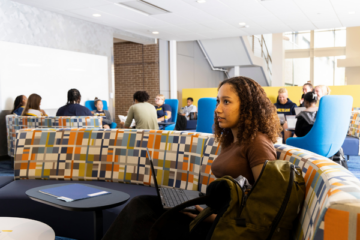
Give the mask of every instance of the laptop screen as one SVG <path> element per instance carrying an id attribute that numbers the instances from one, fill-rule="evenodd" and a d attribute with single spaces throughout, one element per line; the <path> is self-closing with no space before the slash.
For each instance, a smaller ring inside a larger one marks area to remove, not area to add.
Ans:
<path id="1" fill-rule="evenodd" d="M 149 157 L 149 159 L 151 167 L 152 175 L 154 179 L 154 181 L 155 187 L 159 197 L 160 197 L 159 189 L 158 186 L 156 176 L 155 170 L 153 165 L 153 161 L 149 152 L 148 148 L 146 148 L 148 157 Z"/>

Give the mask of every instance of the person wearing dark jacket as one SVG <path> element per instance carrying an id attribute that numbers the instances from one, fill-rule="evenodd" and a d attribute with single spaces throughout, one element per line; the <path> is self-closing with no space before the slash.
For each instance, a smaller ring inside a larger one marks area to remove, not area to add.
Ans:
<path id="1" fill-rule="evenodd" d="M 296 115 L 295 112 L 295 107 L 297 107 L 297 105 L 291 101 L 288 97 L 288 92 L 286 88 L 280 88 L 278 92 L 278 96 L 277 101 L 275 104 L 276 109 L 277 107 L 277 112 L 278 114 L 291 115 Z"/>
<path id="2" fill-rule="evenodd" d="M 110 126 L 112 122 L 110 113 L 108 110 L 104 110 L 102 100 L 101 100 L 96 97 L 94 101 L 94 105 L 96 109 L 97 110 L 92 111 L 95 117 L 96 116 L 102 117 L 102 122 L 104 130 L 105 129 L 110 129 Z"/>
<path id="3" fill-rule="evenodd" d="M 304 99 L 304 104 L 306 108 L 305 110 L 301 112 L 296 116 L 297 120 L 295 129 L 295 133 L 294 137 L 302 137 L 306 135 L 311 129 L 315 122 L 318 109 L 316 105 L 317 103 L 317 95 L 313 92 L 309 92 L 305 94 Z"/>

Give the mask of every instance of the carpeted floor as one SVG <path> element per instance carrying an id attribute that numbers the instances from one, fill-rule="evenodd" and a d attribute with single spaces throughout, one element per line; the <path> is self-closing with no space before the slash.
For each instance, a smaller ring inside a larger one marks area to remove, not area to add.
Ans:
<path id="1" fill-rule="evenodd" d="M 351 156 L 349 161 L 348 162 L 348 166 L 350 171 L 360 180 L 360 156 Z M 13 168 L 13 164 L 11 160 L 0 160 L 0 176 L 13 176 L 14 174 Z M 54 240 L 75 240 L 73 239 L 63 237 L 56 237 L 56 239 Z"/>

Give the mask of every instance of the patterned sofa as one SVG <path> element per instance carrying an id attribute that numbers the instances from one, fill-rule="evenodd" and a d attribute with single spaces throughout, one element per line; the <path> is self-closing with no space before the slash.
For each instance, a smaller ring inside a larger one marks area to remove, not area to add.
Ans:
<path id="1" fill-rule="evenodd" d="M 360 110 L 357 109 L 353 109 L 350 119 L 350 123 L 348 133 L 342 147 L 344 151 L 344 154 L 348 156 L 348 161 L 350 156 L 360 156 L 360 140 L 359 142 L 360 136 Z"/>
<path id="2" fill-rule="evenodd" d="M 79 239 L 92 239 L 92 214 L 85 212 L 69 212 L 45 205 L 31 200 L 25 195 L 25 191 L 31 188 L 63 181 L 81 182 L 90 180 L 92 184 L 126 192 L 132 197 L 145 194 L 150 195 L 157 195 L 153 185 L 148 158 L 146 156 L 146 147 L 149 148 L 155 166 L 157 179 L 162 186 L 205 191 L 207 185 L 215 179 L 211 172 L 211 165 L 221 150 L 211 134 L 203 134 L 183 132 L 136 130 L 50 129 L 28 129 L 19 131 L 16 142 L 15 167 L 15 180 L 0 189 L 0 215 L 35 219 L 46 223 L 52 227 L 57 235 Z M 359 239 L 360 235 L 356 228 L 360 225 L 360 181 L 344 168 L 323 157 L 304 150 L 276 143 L 277 159 L 288 160 L 302 168 L 306 184 L 306 197 L 294 238 L 299 240 L 318 239 L 334 240 L 345 239 Z M 124 206 L 120 206 L 104 211 L 104 230 L 106 230 Z"/>
<path id="3" fill-rule="evenodd" d="M 7 137 L 8 155 L 14 158 L 14 143 L 16 136 L 16 131 L 21 129 L 38 128 L 101 128 L 101 122 L 98 117 L 39 117 L 27 116 L 7 115 L 6 117 Z"/>

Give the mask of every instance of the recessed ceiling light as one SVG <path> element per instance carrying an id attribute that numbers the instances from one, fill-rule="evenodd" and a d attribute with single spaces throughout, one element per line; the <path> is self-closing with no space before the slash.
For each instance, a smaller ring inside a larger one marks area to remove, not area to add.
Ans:
<path id="1" fill-rule="evenodd" d="M 206 3 L 206 0 L 197 0 L 198 3 Z"/>
<path id="2" fill-rule="evenodd" d="M 246 26 L 246 23 L 244 22 L 240 22 L 239 25 L 242 26 Z"/>
<path id="3" fill-rule="evenodd" d="M 152 34 L 159 34 L 159 32 L 157 31 L 153 31 Z"/>
<path id="4" fill-rule="evenodd" d="M 93 17 L 101 17 L 101 14 L 93 14 Z"/>
<path id="5" fill-rule="evenodd" d="M 355 11 L 350 11 L 349 14 L 355 14 Z"/>

